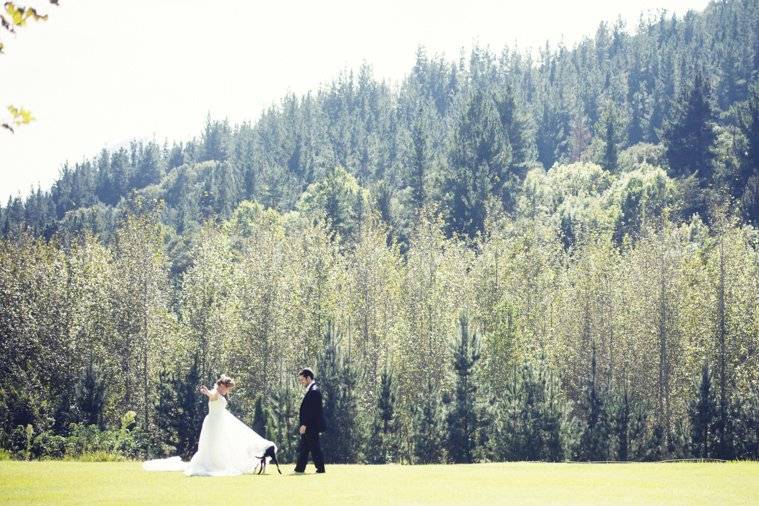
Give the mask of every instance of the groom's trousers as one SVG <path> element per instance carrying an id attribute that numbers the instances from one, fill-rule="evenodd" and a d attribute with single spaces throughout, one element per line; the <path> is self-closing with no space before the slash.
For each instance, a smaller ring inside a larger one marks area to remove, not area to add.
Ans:
<path id="1" fill-rule="evenodd" d="M 307 430 L 305 434 L 301 435 L 298 450 L 298 458 L 295 469 L 296 472 L 304 472 L 308 461 L 308 456 L 310 452 L 317 471 L 318 472 L 324 472 L 324 460 L 322 451 L 320 446 L 319 433 L 315 431 L 313 432 Z"/>

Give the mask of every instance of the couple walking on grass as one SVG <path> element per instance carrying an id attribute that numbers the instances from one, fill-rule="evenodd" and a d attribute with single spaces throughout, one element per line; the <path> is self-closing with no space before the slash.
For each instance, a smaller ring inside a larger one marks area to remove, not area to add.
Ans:
<path id="1" fill-rule="evenodd" d="M 213 390 L 201 385 L 199 392 L 208 397 L 208 413 L 203 421 L 197 451 L 189 462 L 183 462 L 179 456 L 143 462 L 143 469 L 150 471 L 182 471 L 189 476 L 230 476 L 256 472 L 262 474 L 270 462 L 274 462 L 280 475 L 276 444 L 262 437 L 232 414 L 227 408 L 227 396 L 236 384 L 228 375 L 222 375 L 216 382 Z M 317 473 L 325 473 L 324 460 L 318 435 L 325 430 L 321 392 L 314 379 L 314 372 L 306 367 L 298 373 L 298 382 L 306 389 L 299 411 L 299 440 L 298 457 L 294 474 L 304 474 L 310 453 L 315 464 Z"/>

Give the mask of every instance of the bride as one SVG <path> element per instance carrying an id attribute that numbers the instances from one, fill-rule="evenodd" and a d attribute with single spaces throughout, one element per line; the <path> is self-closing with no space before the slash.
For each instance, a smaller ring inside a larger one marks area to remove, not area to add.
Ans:
<path id="1" fill-rule="evenodd" d="M 270 459 L 279 467 L 276 458 L 276 445 L 260 436 L 227 410 L 227 395 L 236 384 L 228 375 L 222 375 L 216 382 L 214 389 L 210 390 L 202 385 L 198 391 L 208 397 L 209 414 L 204 418 L 197 450 L 189 463 L 182 462 L 180 457 L 150 460 L 143 463 L 143 469 L 150 471 L 183 471 L 188 476 L 230 476 L 253 472 L 257 469 L 262 473 Z"/>

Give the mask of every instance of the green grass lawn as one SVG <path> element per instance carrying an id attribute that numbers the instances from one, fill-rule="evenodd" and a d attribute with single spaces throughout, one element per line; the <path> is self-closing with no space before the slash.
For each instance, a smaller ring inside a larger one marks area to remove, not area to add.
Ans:
<path id="1" fill-rule="evenodd" d="M 396 465 L 376 466 L 328 466 L 326 475 L 314 475 L 312 465 L 306 475 L 278 475 L 269 468 L 268 475 L 213 478 L 186 477 L 180 473 L 150 473 L 142 470 L 140 463 L 29 462 L 0 461 L 0 503 L 17 504 L 257 504 L 264 506 L 284 504 L 343 505 L 370 504 L 659 504 L 759 504 L 759 463 L 560 464 L 514 463 L 466 465 L 405 466 Z"/>

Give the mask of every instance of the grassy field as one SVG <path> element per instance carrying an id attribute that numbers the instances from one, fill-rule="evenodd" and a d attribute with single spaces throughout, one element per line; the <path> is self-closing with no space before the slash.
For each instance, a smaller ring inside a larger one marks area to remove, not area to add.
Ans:
<path id="1" fill-rule="evenodd" d="M 259 504 L 263 506 L 285 504 L 336 505 L 379 504 L 433 504 L 438 505 L 489 504 L 759 504 L 759 463 L 550 464 L 536 463 L 518 463 L 435 466 L 328 466 L 326 475 L 314 475 L 312 466 L 306 475 L 278 475 L 270 469 L 268 475 L 218 478 L 188 478 L 179 473 L 149 473 L 142 470 L 139 463 L 25 462 L 0 461 L 0 504 Z"/>

